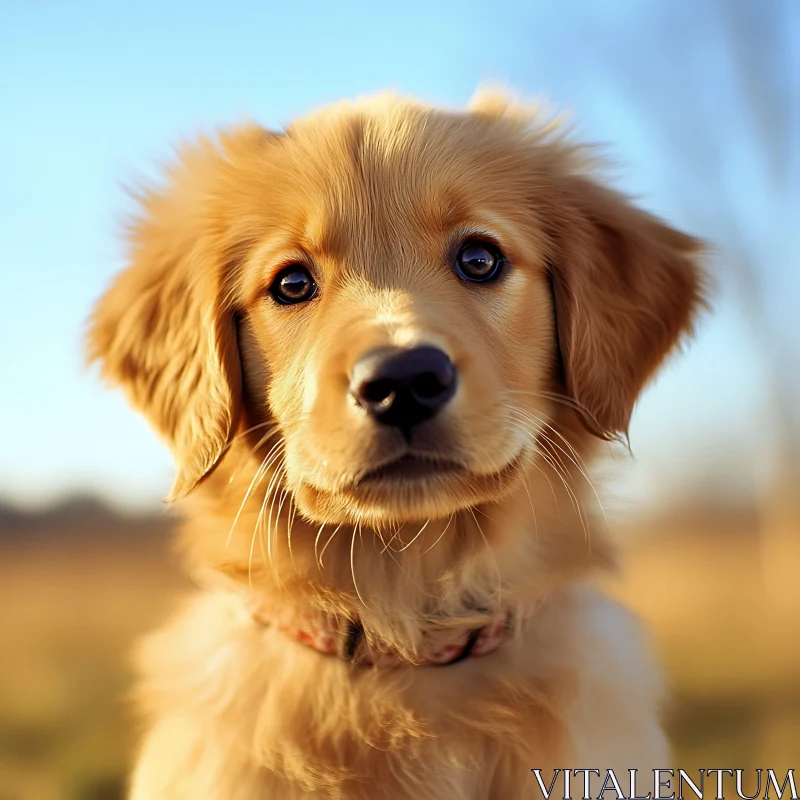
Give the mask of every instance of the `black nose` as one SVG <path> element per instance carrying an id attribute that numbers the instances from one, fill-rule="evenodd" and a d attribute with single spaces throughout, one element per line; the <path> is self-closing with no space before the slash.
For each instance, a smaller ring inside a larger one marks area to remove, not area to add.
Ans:
<path id="1" fill-rule="evenodd" d="M 454 395 L 457 382 L 457 372 L 450 358 L 439 349 L 429 346 L 422 346 L 409 349 L 388 348 L 372 352 L 358 361 L 352 373 L 350 391 L 357 403 L 368 411 L 371 416 L 380 423 L 403 429 L 406 434 L 413 427 L 435 415 Z"/>

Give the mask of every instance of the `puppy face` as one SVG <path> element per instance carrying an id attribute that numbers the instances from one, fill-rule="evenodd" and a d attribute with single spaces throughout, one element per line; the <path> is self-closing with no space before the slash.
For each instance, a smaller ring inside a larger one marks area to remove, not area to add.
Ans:
<path id="1" fill-rule="evenodd" d="M 418 110 L 403 115 L 407 130 L 398 130 L 398 120 L 343 120 L 323 150 L 315 140 L 316 124 L 307 122 L 278 144 L 271 164 L 282 159 L 303 165 L 302 175 L 281 174 L 273 180 L 284 200 L 279 214 L 254 191 L 251 216 L 262 219 L 266 233 L 241 264 L 240 306 L 244 311 L 246 389 L 279 424 L 285 447 L 285 480 L 302 512 L 318 521 L 423 519 L 497 497 L 535 450 L 535 431 L 548 412 L 540 392 L 547 387 L 554 368 L 554 322 L 544 239 L 533 213 L 514 215 L 513 208 L 526 208 L 526 200 L 498 162 L 464 150 L 463 120 L 438 119 L 438 135 L 426 132 L 425 113 Z M 302 182 L 304 193 L 290 190 Z"/>
<path id="2" fill-rule="evenodd" d="M 178 467 L 176 494 L 187 493 L 220 462 L 236 433 L 245 431 L 266 468 L 275 467 L 301 513 L 316 522 L 381 524 L 440 517 L 502 497 L 537 463 L 539 435 L 553 428 L 555 402 L 570 404 L 598 437 L 625 432 L 635 398 L 655 367 L 688 326 L 700 296 L 695 241 L 658 223 L 588 178 L 580 152 L 513 107 L 480 101 L 470 113 L 452 114 L 389 99 L 325 110 L 276 135 L 257 129 L 234 132 L 217 146 L 206 143 L 185 153 L 166 190 L 143 198 L 144 217 L 134 231 L 132 264 L 97 307 L 90 336 L 90 353 L 103 361 L 105 375 L 124 386 L 172 446 Z"/>

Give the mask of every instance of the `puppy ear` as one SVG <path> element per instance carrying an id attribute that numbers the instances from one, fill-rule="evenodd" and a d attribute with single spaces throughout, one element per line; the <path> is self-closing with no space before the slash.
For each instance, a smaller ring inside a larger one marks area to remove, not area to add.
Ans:
<path id="1" fill-rule="evenodd" d="M 566 391 L 584 411 L 583 422 L 592 433 L 604 439 L 626 437 L 636 398 L 664 358 L 683 336 L 690 333 L 697 311 L 704 306 L 702 273 L 699 265 L 702 249 L 701 241 L 672 229 L 650 215 L 633 207 L 624 197 L 585 178 L 574 175 L 566 186 L 567 201 L 576 217 L 555 231 L 557 250 L 552 269 L 557 328 Z"/>
<path id="2" fill-rule="evenodd" d="M 129 267 L 119 275 L 96 306 L 90 320 L 87 341 L 88 360 L 101 363 L 101 375 L 110 383 L 123 388 L 131 404 L 141 412 L 172 449 L 177 471 L 170 499 L 185 495 L 215 467 L 235 431 L 240 410 L 241 376 L 233 313 L 224 306 L 224 250 L 213 242 L 208 203 L 222 156 L 210 142 L 182 152 L 179 164 L 168 172 L 167 188 L 139 197 L 142 213 L 131 227 Z"/>

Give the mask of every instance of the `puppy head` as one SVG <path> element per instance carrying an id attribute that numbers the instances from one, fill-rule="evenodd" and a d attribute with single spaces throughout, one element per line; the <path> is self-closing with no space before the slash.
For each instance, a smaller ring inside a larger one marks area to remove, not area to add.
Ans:
<path id="1" fill-rule="evenodd" d="M 220 462 L 235 434 L 260 425 L 249 440 L 259 460 L 267 456 L 302 514 L 316 521 L 384 523 L 440 517 L 503 496 L 537 461 L 539 437 L 554 424 L 556 403 L 574 406 L 590 431 L 603 438 L 625 433 L 636 397 L 651 373 L 685 331 L 701 301 L 696 240 L 670 229 L 592 180 L 581 152 L 526 112 L 502 102 L 481 100 L 467 113 L 446 113 L 389 97 L 326 109 L 292 126 L 282 136 L 251 128 L 186 151 L 163 189 L 144 198 L 142 219 L 133 227 L 131 264 L 95 308 L 88 345 L 109 380 L 120 385 L 171 445 L 177 465 L 175 496 L 188 493 Z M 264 449 L 260 430 L 267 427 L 278 437 L 275 448 Z"/>

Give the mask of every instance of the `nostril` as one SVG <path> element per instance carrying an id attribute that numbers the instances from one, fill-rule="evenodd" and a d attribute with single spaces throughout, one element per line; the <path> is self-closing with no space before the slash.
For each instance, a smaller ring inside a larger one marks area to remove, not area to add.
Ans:
<path id="1" fill-rule="evenodd" d="M 446 390 L 451 382 L 452 378 L 437 372 L 430 371 L 419 374 L 412 380 L 411 387 L 413 394 L 422 399 L 432 399 L 438 397 L 442 392 Z"/>
<path id="2" fill-rule="evenodd" d="M 367 403 L 378 405 L 390 403 L 395 393 L 396 387 L 394 381 L 386 379 L 377 379 L 370 381 L 365 381 L 359 388 L 359 395 Z"/>

